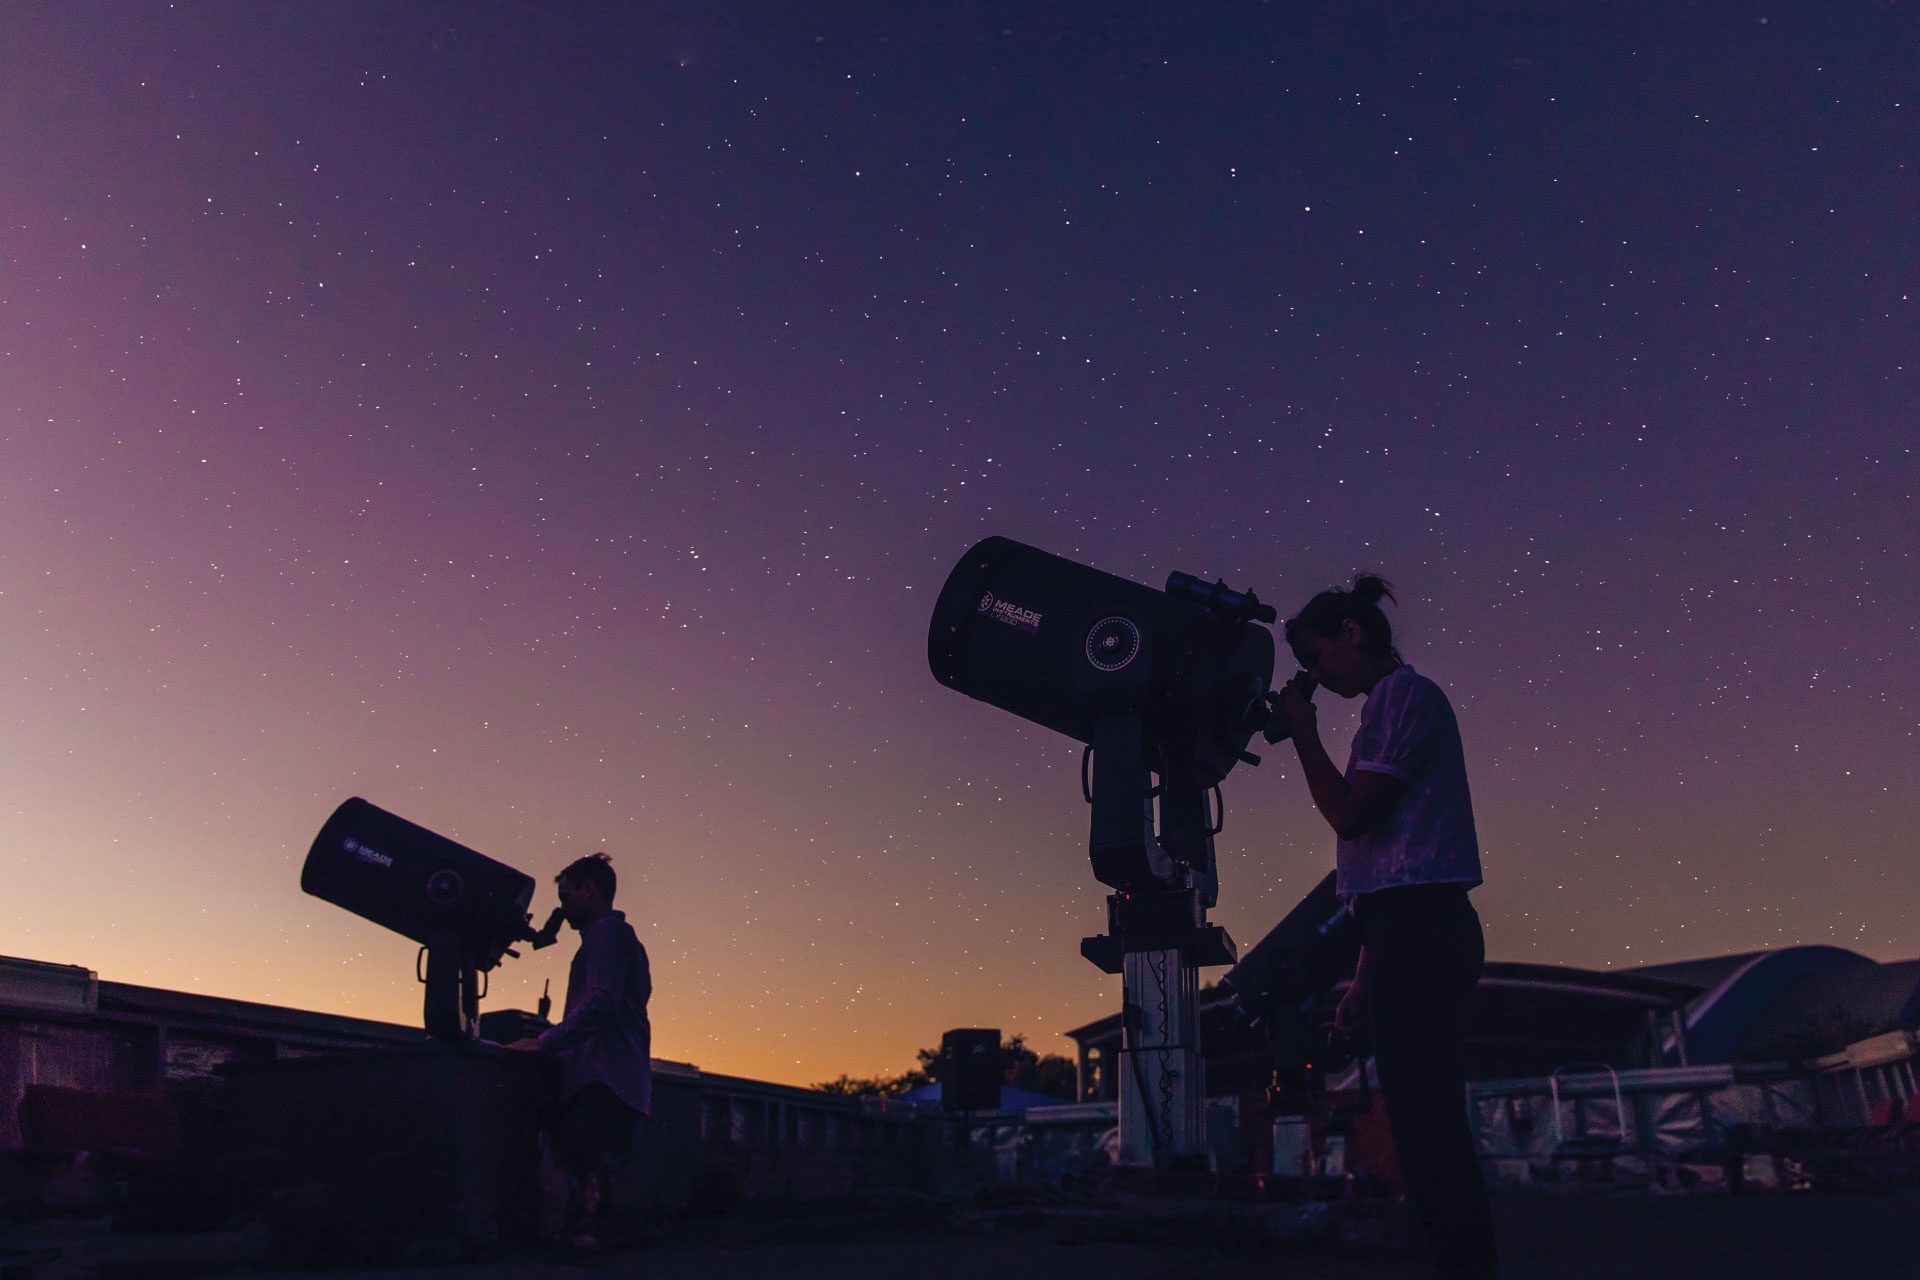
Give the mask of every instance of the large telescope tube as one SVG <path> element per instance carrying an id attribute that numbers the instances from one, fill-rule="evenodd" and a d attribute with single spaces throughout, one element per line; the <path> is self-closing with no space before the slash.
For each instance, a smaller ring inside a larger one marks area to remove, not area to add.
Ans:
<path id="1" fill-rule="evenodd" d="M 338 806 L 312 843 L 301 877 L 302 890 L 420 943 L 426 953 L 426 1027 L 436 1038 L 461 1039 L 473 1036 L 477 1019 L 477 974 L 495 968 L 515 941 L 534 937 L 528 927 L 528 908 L 536 887 L 532 877 L 356 797 Z"/>
<path id="2" fill-rule="evenodd" d="M 1097 878 L 1123 891 L 1174 886 L 1187 867 L 1208 906 L 1214 897 L 1211 840 L 1219 815 L 1209 812 L 1206 794 L 1242 759 L 1251 734 L 1264 719 L 1274 659 L 1272 635 L 1249 619 L 1261 614 L 1257 601 L 1230 591 L 1218 601 L 1176 573 L 1177 595 L 1152 589 L 1004 538 L 991 537 L 971 548 L 952 571 L 937 601 L 929 628 L 929 663 L 934 677 L 950 688 L 1090 745 L 1093 769 L 1088 795 L 1094 806 L 1092 857 Z M 1156 840 L 1148 814 L 1149 773 L 1160 774 L 1161 833 Z"/>
<path id="3" fill-rule="evenodd" d="M 935 678 L 948 687 L 1091 745 L 1096 722 L 1114 714 L 1139 713 L 1153 742 L 1189 748 L 1191 779 L 1205 788 L 1219 783 L 1241 757 L 1264 710 L 1262 701 L 1271 681 L 1275 651 L 1271 632 L 1222 612 L 1000 537 L 988 537 L 969 550 L 949 576 L 935 606 L 929 633 L 929 663 Z"/>

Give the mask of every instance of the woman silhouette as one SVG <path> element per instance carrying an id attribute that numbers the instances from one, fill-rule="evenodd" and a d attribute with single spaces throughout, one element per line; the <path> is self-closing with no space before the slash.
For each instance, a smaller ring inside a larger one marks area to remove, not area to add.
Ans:
<path id="1" fill-rule="evenodd" d="M 1487 1193 L 1468 1121 L 1462 1059 L 1465 1013 L 1484 961 L 1483 931 L 1467 892 L 1482 879 L 1463 751 L 1455 715 L 1441 688 L 1401 660 L 1379 601 L 1393 598 L 1385 580 L 1362 574 L 1349 590 L 1322 591 L 1285 625 L 1285 636 L 1303 671 L 1274 695 L 1268 738 L 1291 734 L 1315 806 L 1337 834 L 1337 892 L 1353 906 L 1363 945 L 1356 973 L 1335 1017 L 1338 1035 L 1369 1033 L 1394 1145 L 1409 1198 L 1425 1226 L 1440 1276 L 1484 1278 L 1498 1275 Z M 1316 684 L 1343 698 L 1366 697 L 1346 771 L 1336 768 L 1321 741 L 1310 693 Z"/>

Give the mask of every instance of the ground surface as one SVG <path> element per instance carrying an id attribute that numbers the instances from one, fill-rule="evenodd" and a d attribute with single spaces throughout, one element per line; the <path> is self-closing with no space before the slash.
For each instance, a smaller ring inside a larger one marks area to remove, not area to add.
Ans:
<path id="1" fill-rule="evenodd" d="M 1092 1241 L 1054 1221 L 1003 1220 L 974 1226 L 986 1234 L 892 1229 L 858 1218 L 839 1223 L 731 1224 L 720 1219 L 677 1229 L 652 1246 L 573 1263 L 526 1260 L 449 1267 L 354 1271 L 272 1270 L 262 1256 L 262 1240 L 241 1234 L 133 1235 L 108 1232 L 102 1224 L 55 1223 L 14 1231 L 0 1248 L 0 1280 L 185 1280 L 201 1276 L 246 1275 L 262 1280 L 579 1280 L 596 1275 L 664 1280 L 818 1280 L 897 1276 L 914 1280 L 1010 1280 L 1015 1276 L 1089 1275 L 1104 1280 L 1407 1280 L 1427 1274 L 1417 1259 L 1404 1255 L 1231 1249 Z M 1507 1280 L 1697 1280 L 1701 1278 L 1873 1277 L 1909 1274 L 1920 1190 L 1875 1195 L 1508 1197 L 1496 1202 Z"/>

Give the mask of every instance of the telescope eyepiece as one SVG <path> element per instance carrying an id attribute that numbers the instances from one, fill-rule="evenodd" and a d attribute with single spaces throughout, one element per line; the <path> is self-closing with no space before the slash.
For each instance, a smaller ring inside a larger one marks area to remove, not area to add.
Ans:
<path id="1" fill-rule="evenodd" d="M 539 930 L 532 930 L 531 925 L 531 916 L 528 917 L 528 929 L 523 935 L 524 939 L 531 942 L 534 949 L 538 950 L 554 944 L 565 921 L 565 909 L 555 907 Z"/>

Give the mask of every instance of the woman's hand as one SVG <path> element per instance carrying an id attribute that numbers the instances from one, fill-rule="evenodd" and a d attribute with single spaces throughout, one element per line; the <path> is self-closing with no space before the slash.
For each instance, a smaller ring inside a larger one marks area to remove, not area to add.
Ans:
<path id="1" fill-rule="evenodd" d="M 1356 984 L 1350 986 L 1337 1005 L 1333 1025 L 1336 1037 L 1344 1043 L 1350 1044 L 1357 1040 L 1367 1028 L 1366 992 Z"/>
<path id="2" fill-rule="evenodd" d="M 1310 698 L 1316 683 L 1303 672 L 1296 674 L 1279 689 L 1269 693 L 1266 697 L 1272 712 L 1264 732 L 1269 743 L 1276 743 L 1289 737 L 1297 737 L 1304 733 L 1317 733 L 1317 712 Z"/>
<path id="3" fill-rule="evenodd" d="M 1356 962 L 1355 974 L 1335 1011 L 1333 1027 L 1335 1037 L 1344 1044 L 1351 1045 L 1359 1041 L 1368 1029 L 1368 988 L 1366 954 L 1363 946 Z"/>
<path id="4" fill-rule="evenodd" d="M 1270 744 L 1292 737 L 1315 806 L 1340 839 L 1353 839 L 1368 829 L 1380 814 L 1395 806 L 1407 784 L 1400 778 L 1365 767 L 1357 768 L 1352 783 L 1331 761 L 1317 731 L 1317 715 L 1309 696 L 1317 683 L 1303 671 L 1266 697 L 1272 712 L 1264 732 Z"/>

